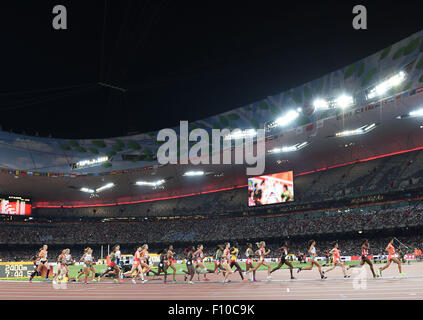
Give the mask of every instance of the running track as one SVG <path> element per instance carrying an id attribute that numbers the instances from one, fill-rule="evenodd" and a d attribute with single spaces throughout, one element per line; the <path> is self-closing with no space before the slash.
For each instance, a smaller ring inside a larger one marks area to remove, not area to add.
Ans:
<path id="1" fill-rule="evenodd" d="M 297 280 L 289 281 L 289 270 L 279 270 L 272 274 L 272 281 L 266 281 L 266 272 L 262 271 L 258 273 L 257 278 L 260 282 L 241 282 L 238 274 L 231 275 L 232 282 L 226 285 L 221 284 L 221 276 L 210 275 L 212 282 L 198 281 L 196 275 L 194 279 L 196 283 L 191 285 L 183 283 L 183 279 L 178 275 L 178 283 L 163 284 L 163 281 L 151 280 L 145 284 L 133 284 L 127 280 L 123 283 L 114 284 L 108 280 L 87 285 L 80 283 L 68 283 L 65 290 L 59 287 L 54 288 L 52 283 L 0 281 L 0 300 L 25 300 L 29 299 L 52 300 L 170 300 L 278 300 L 305 299 L 334 299 L 343 300 L 366 299 L 407 299 L 423 299 L 423 264 L 415 263 L 410 265 L 403 265 L 403 269 L 406 273 L 406 277 L 399 277 L 397 266 L 393 264 L 384 272 L 383 278 L 375 279 L 369 278 L 361 283 L 352 279 L 344 279 L 340 269 L 329 272 L 327 280 L 319 280 L 317 269 L 296 274 Z M 351 269 L 348 273 L 354 276 L 355 272 Z M 370 270 L 365 266 L 365 270 L 370 274 Z"/>

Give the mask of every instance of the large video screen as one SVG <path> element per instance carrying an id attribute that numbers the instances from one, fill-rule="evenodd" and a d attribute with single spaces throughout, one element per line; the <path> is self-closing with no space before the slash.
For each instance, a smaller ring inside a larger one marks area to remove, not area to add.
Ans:
<path id="1" fill-rule="evenodd" d="M 295 200 L 294 199 L 293 170 L 285 172 L 255 177 L 248 179 L 248 206 L 259 206 L 271 204 L 282 203 Z"/>
<path id="2" fill-rule="evenodd" d="M 0 214 L 13 215 L 22 215 L 27 216 L 31 215 L 31 204 L 30 199 L 14 196 L 0 196 Z"/>

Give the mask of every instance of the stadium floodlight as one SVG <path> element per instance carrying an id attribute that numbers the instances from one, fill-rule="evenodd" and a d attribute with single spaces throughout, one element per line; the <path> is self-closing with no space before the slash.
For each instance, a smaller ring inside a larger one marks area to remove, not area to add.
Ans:
<path id="1" fill-rule="evenodd" d="M 149 186 L 156 187 L 161 185 L 165 183 L 165 180 L 163 179 L 161 180 L 156 181 L 154 182 L 142 181 L 138 181 L 137 180 L 136 185 L 145 186 Z"/>
<path id="2" fill-rule="evenodd" d="M 279 126 L 285 126 L 289 124 L 295 120 L 299 115 L 299 113 L 298 112 L 294 110 L 290 110 L 283 116 L 276 119 L 275 123 Z"/>
<path id="3" fill-rule="evenodd" d="M 374 129 L 376 126 L 376 124 L 375 123 L 371 123 L 373 124 L 363 126 L 359 128 L 352 130 L 348 130 L 336 133 L 335 136 L 338 137 L 342 137 L 358 135 L 367 133 Z"/>
<path id="4" fill-rule="evenodd" d="M 329 108 L 329 105 L 327 101 L 319 98 L 320 99 L 316 99 L 313 103 L 313 107 L 314 105 L 315 110 L 324 110 Z"/>
<path id="5" fill-rule="evenodd" d="M 114 183 L 109 183 L 95 190 L 96 192 L 97 193 L 107 189 L 109 189 L 115 186 Z"/>
<path id="6" fill-rule="evenodd" d="M 92 189 L 89 189 L 89 188 L 84 187 L 80 189 L 80 191 L 88 193 L 93 193 L 96 192 Z"/>
<path id="7" fill-rule="evenodd" d="M 76 163 L 71 164 L 71 167 L 74 169 L 86 168 L 87 167 L 95 166 L 108 161 L 110 159 L 106 156 L 102 156 L 94 159 L 85 160 L 82 160 Z"/>
<path id="8" fill-rule="evenodd" d="M 413 117 L 414 116 L 423 116 L 423 108 L 419 109 L 413 111 L 409 113 L 409 116 Z"/>
<path id="9" fill-rule="evenodd" d="M 299 143 L 291 146 L 287 146 L 279 148 L 275 148 L 268 151 L 268 153 L 281 153 L 292 152 L 297 151 L 303 148 L 309 144 L 308 142 L 302 142 L 304 143 Z"/>
<path id="10" fill-rule="evenodd" d="M 185 172 L 184 175 L 185 176 L 200 176 L 204 175 L 204 172 L 202 171 L 187 171 L 189 172 Z"/>
<path id="11" fill-rule="evenodd" d="M 372 89 L 371 89 L 367 95 L 368 100 L 369 99 L 373 99 L 377 96 L 381 96 L 385 94 L 391 89 L 398 86 L 403 82 L 404 82 L 406 78 L 406 74 L 404 71 L 400 71 L 400 72 L 379 84 Z"/>
<path id="12" fill-rule="evenodd" d="M 254 137 L 257 135 L 257 131 L 254 129 L 247 129 L 245 130 L 235 130 L 231 133 L 225 136 L 224 139 L 225 140 L 230 140 L 234 139 L 234 140 L 246 138 L 244 137 Z"/>
<path id="13" fill-rule="evenodd" d="M 354 100 L 352 96 L 344 95 L 342 95 L 337 98 L 336 98 L 334 102 L 335 102 L 336 107 L 338 107 L 342 109 L 348 108 L 350 106 L 354 104 Z"/>

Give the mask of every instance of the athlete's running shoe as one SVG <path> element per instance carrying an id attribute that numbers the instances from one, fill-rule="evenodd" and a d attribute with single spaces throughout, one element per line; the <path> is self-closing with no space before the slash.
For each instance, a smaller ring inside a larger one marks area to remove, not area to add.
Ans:
<path id="1" fill-rule="evenodd" d="M 382 277 L 382 272 L 380 268 L 377 270 L 377 275 L 380 277 Z"/>
<path id="2" fill-rule="evenodd" d="M 322 279 L 327 279 L 327 278 L 323 273 L 322 271 L 321 279 L 324 280 Z"/>
<path id="3" fill-rule="evenodd" d="M 190 284 L 194 284 L 194 282 L 192 281 L 187 282 Z"/>
<path id="4" fill-rule="evenodd" d="M 137 283 L 135 279 L 132 279 L 131 282 L 135 284 Z"/>
<path id="5" fill-rule="evenodd" d="M 210 281 L 210 279 L 208 278 L 204 278 L 204 281 Z"/>
<path id="6" fill-rule="evenodd" d="M 187 275 L 185 273 L 184 277 L 184 281 L 188 280 L 187 279 Z"/>
<path id="7" fill-rule="evenodd" d="M 114 279 L 114 282 L 117 283 L 118 283 L 118 279 Z"/>
<path id="8" fill-rule="evenodd" d="M 403 272 L 402 272 L 398 275 L 402 276 L 406 276 L 407 275 Z"/>
<path id="9" fill-rule="evenodd" d="M 350 276 L 349 275 L 345 275 L 344 278 L 350 278 Z"/>
<path id="10" fill-rule="evenodd" d="M 290 279 L 293 280 L 297 279 L 296 278 L 292 276 Z"/>
<path id="11" fill-rule="evenodd" d="M 142 280 L 143 285 L 144 284 L 148 282 L 148 280 Z"/>
<path id="12" fill-rule="evenodd" d="M 267 280 L 271 280 L 272 278 L 273 277 L 269 276 L 268 275 Z"/>
<path id="13" fill-rule="evenodd" d="M 297 273 L 301 272 L 302 270 L 302 268 L 300 267 L 297 269 Z"/>

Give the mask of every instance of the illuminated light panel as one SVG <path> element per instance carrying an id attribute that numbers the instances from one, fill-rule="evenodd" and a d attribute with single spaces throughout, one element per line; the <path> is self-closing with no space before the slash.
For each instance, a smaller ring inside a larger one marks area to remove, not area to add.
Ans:
<path id="1" fill-rule="evenodd" d="M 246 138 L 244 137 L 254 137 L 258 134 L 257 133 L 255 129 L 248 129 L 246 130 L 235 130 L 230 134 L 226 135 L 224 138 L 224 140 L 230 140 L 234 139 L 234 140 Z"/>
<path id="2" fill-rule="evenodd" d="M 423 108 L 419 109 L 418 109 L 409 113 L 409 116 L 423 116 Z"/>
<path id="3" fill-rule="evenodd" d="M 385 94 L 391 89 L 398 86 L 399 85 L 406 79 L 406 74 L 404 71 L 400 71 L 400 72 L 393 76 L 387 80 L 381 83 L 369 91 L 368 96 L 367 94 L 368 99 L 372 99 L 378 96 L 381 96 Z"/>
<path id="4" fill-rule="evenodd" d="M 109 183 L 105 185 L 97 189 L 96 188 L 96 193 L 100 192 L 104 190 L 109 189 L 115 186 L 115 184 L 113 183 Z"/>
<path id="5" fill-rule="evenodd" d="M 354 104 L 354 100 L 352 96 L 343 95 L 334 100 L 335 105 L 340 108 L 343 109 L 344 109 Z"/>
<path id="6" fill-rule="evenodd" d="M 154 182 L 142 181 L 138 181 L 134 184 L 141 186 L 151 186 L 156 187 L 161 185 L 165 183 L 165 180 L 163 179 L 161 180 L 156 181 Z"/>
<path id="7" fill-rule="evenodd" d="M 204 175 L 204 171 L 187 171 L 189 172 L 185 172 L 184 175 L 185 176 L 200 176 Z"/>
<path id="8" fill-rule="evenodd" d="M 288 112 L 283 116 L 276 119 L 275 124 L 279 126 L 285 126 L 293 122 L 299 115 L 298 111 L 292 110 Z"/>
<path id="9" fill-rule="evenodd" d="M 292 152 L 297 151 L 303 148 L 309 144 L 308 142 L 305 142 L 297 144 L 291 146 L 287 146 L 279 148 L 275 148 L 268 151 L 270 153 L 279 153 Z"/>
<path id="10" fill-rule="evenodd" d="M 89 188 L 84 187 L 80 189 L 80 191 L 88 193 L 93 193 L 96 192 L 92 189 L 89 189 Z"/>
<path id="11" fill-rule="evenodd" d="M 71 164 L 71 167 L 75 169 L 77 169 L 94 166 L 101 164 L 108 161 L 110 159 L 106 156 L 102 156 L 94 159 L 84 160 L 82 160 L 74 164 Z"/>
<path id="12" fill-rule="evenodd" d="M 352 130 L 348 130 L 336 133 L 335 136 L 338 137 L 342 137 L 358 135 L 367 133 L 374 129 L 376 126 L 376 124 L 375 123 L 371 123 L 373 124 L 363 126 L 359 128 Z"/>
<path id="13" fill-rule="evenodd" d="M 313 103 L 314 108 L 317 110 L 325 110 L 329 108 L 329 104 L 326 100 L 322 99 L 316 99 Z"/>

